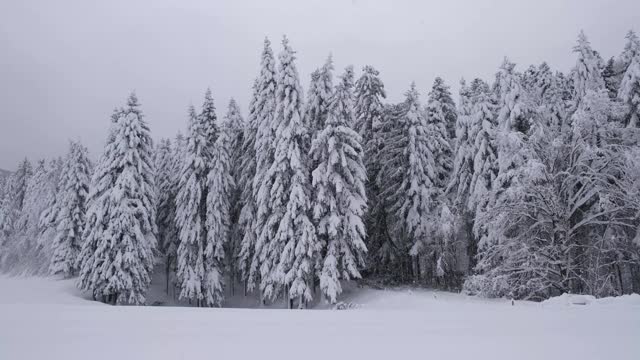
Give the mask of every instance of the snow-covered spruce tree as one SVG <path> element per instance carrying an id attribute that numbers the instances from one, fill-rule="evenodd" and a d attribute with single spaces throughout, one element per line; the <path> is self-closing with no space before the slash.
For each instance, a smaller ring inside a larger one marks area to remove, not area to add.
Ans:
<path id="1" fill-rule="evenodd" d="M 48 200 L 46 207 L 41 215 L 39 220 L 41 231 L 39 235 L 39 243 L 43 245 L 47 244 L 51 248 L 53 244 L 53 240 L 57 234 L 57 220 L 60 207 L 60 203 L 59 198 L 62 194 L 61 190 L 63 185 L 62 173 L 65 162 L 61 156 L 50 161 L 48 173 L 48 177 L 50 180 L 50 191 L 52 195 Z M 89 179 L 92 177 L 89 174 Z"/>
<path id="2" fill-rule="evenodd" d="M 494 189 L 494 197 L 499 196 L 501 192 L 517 180 L 515 170 L 526 162 L 526 155 L 524 149 L 524 144 L 531 125 L 526 99 L 526 95 L 521 86 L 519 77 L 514 71 L 515 64 L 511 63 L 505 58 L 498 75 L 500 93 L 499 93 L 496 137 L 498 153 L 498 162 L 499 172 Z"/>
<path id="3" fill-rule="evenodd" d="M 86 210 L 86 203 L 89 191 L 91 165 L 88 156 L 88 150 L 79 142 L 70 140 L 69 149 L 62 172 L 60 191 L 57 202 L 59 208 L 56 221 L 56 235 L 54 239 L 53 250 L 54 250 L 49 269 L 52 274 L 63 274 L 66 278 L 77 274 L 77 259 L 82 247 L 82 235 L 84 231 Z"/>
<path id="4" fill-rule="evenodd" d="M 438 77 L 437 76 L 430 92 L 427 107 L 429 111 L 441 118 L 447 132 L 447 138 L 453 141 L 456 137 L 456 132 L 457 112 L 455 103 L 449 90 L 449 86 L 447 86 L 442 78 Z"/>
<path id="5" fill-rule="evenodd" d="M 363 158 L 367 172 L 366 188 L 368 201 L 368 206 L 365 218 L 368 254 L 370 260 L 366 262 L 368 267 L 377 273 L 383 271 L 379 257 L 379 251 L 385 244 L 389 245 L 391 241 L 386 228 L 387 218 L 384 203 L 379 197 L 381 192 L 377 186 L 376 179 L 380 170 L 379 154 L 384 144 L 382 130 L 385 117 L 385 109 L 382 102 L 386 97 L 384 85 L 379 77 L 379 72 L 371 66 L 366 65 L 363 69 L 363 73 L 355 83 L 355 102 L 354 106 L 355 120 L 355 128 L 362 138 Z"/>
<path id="6" fill-rule="evenodd" d="M 261 289 L 264 298 L 275 299 L 285 287 L 289 306 L 293 305 L 291 300 L 298 298 L 298 306 L 303 307 L 312 297 L 310 285 L 314 274 L 314 266 L 319 249 L 314 226 L 309 218 L 310 208 L 310 196 L 309 172 L 307 168 L 307 155 L 302 151 L 307 130 L 303 125 L 302 114 L 302 92 L 296 67 L 294 52 L 289 45 L 287 37 L 283 37 L 283 49 L 279 56 L 278 86 L 276 95 L 277 103 L 275 121 L 276 149 L 273 163 L 266 173 L 258 193 L 258 203 L 260 207 L 270 203 L 269 212 L 258 238 L 256 249 L 260 256 L 261 268 Z M 259 207 L 259 214 L 264 212 Z"/>
<path id="7" fill-rule="evenodd" d="M 312 144 L 310 156 L 318 165 L 312 172 L 313 198 L 313 210 L 318 236 L 322 241 L 324 257 L 320 273 L 320 287 L 323 294 L 331 303 L 335 303 L 338 295 L 342 292 L 340 279 L 360 278 L 359 267 L 363 267 L 366 248 L 364 241 L 365 231 L 363 220 L 366 203 L 365 185 L 366 173 L 363 161 L 363 151 L 360 143 L 361 138 L 350 126 L 354 124 L 353 67 L 346 67 L 329 106 L 329 115 L 324 130 L 318 133 Z"/>
<path id="8" fill-rule="evenodd" d="M 573 51 L 578 54 L 578 58 L 576 64 L 571 73 L 573 81 L 574 91 L 574 96 L 578 102 L 584 97 L 589 90 L 594 90 L 604 88 L 605 85 L 602 76 L 599 64 L 599 58 L 596 53 L 591 47 L 590 43 L 582 30 L 579 34 L 576 46 L 574 47 Z"/>
<path id="9" fill-rule="evenodd" d="M 456 138 L 452 173 L 445 192 L 450 195 L 452 204 L 457 208 L 459 212 L 465 212 L 467 201 L 469 195 L 471 178 L 473 173 L 473 161 L 475 154 L 475 138 L 471 132 L 473 128 L 472 123 L 472 116 L 473 98 L 471 89 L 463 78 L 460 84 L 459 96 L 460 96 L 456 126 Z"/>
<path id="10" fill-rule="evenodd" d="M 233 119 L 228 118 L 211 151 L 211 166 L 207 178 L 206 221 L 206 237 L 203 249 L 203 267 L 202 290 L 203 302 L 205 306 L 221 306 L 224 296 L 224 268 L 225 252 L 224 248 L 231 234 L 232 218 L 230 201 L 233 195 L 234 189 L 233 173 L 229 149 L 233 149 L 234 139 L 229 135 L 233 135 Z"/>
<path id="11" fill-rule="evenodd" d="M 154 262 L 154 254 L 156 247 L 156 222 L 153 144 L 148 126 L 139 107 L 137 97 L 133 93 L 128 97 L 127 107 L 115 112 L 113 118 L 114 122 L 107 140 L 104 152 L 97 166 L 91 182 L 82 249 L 78 258 L 79 272 L 78 286 L 83 290 L 91 292 L 96 299 L 113 304 L 144 304 L 146 292 L 150 283 Z"/>
<path id="12" fill-rule="evenodd" d="M 178 237 L 176 222 L 176 201 L 178 186 L 179 173 L 180 169 L 176 164 L 175 154 L 177 150 L 171 143 L 170 139 L 161 139 L 155 151 L 156 184 L 157 188 L 157 216 L 156 220 L 158 231 L 158 251 L 165 259 L 165 269 L 166 291 L 169 292 L 171 273 L 175 268 Z"/>
<path id="13" fill-rule="evenodd" d="M 437 185 L 437 176 L 435 158 L 429 146 L 429 136 L 426 121 L 420 105 L 418 92 L 414 83 L 406 94 L 406 99 L 401 106 L 403 114 L 399 119 L 399 123 L 396 129 L 389 134 L 380 160 L 383 165 L 378 177 L 378 184 L 383 191 L 382 196 L 387 203 L 388 213 L 392 217 L 391 235 L 394 240 L 394 244 L 400 249 L 401 253 L 409 253 L 417 258 L 433 240 L 431 236 L 440 193 Z M 403 264 L 400 277 L 405 279 L 411 275 L 416 277 L 420 274 L 418 269 L 412 269 L 410 264 Z"/>
<path id="14" fill-rule="evenodd" d="M 333 91 L 333 61 L 330 54 L 324 65 L 312 73 L 307 98 L 305 114 L 305 124 L 313 134 L 323 130 L 329 114 L 329 104 L 331 100 Z"/>
<path id="15" fill-rule="evenodd" d="M 38 243 L 38 236 L 41 231 L 39 217 L 46 207 L 52 195 L 50 188 L 51 183 L 48 177 L 48 172 L 44 160 L 40 160 L 27 181 L 22 208 L 14 223 L 13 228 L 12 238 L 10 242 L 11 246 L 6 250 L 8 254 L 14 260 L 11 260 L 10 271 L 14 273 L 37 275 L 47 274 L 47 265 L 50 259 L 51 253 L 44 250 L 50 250 L 50 247 L 45 248 Z"/>
<path id="16" fill-rule="evenodd" d="M 18 166 L 17 170 L 12 174 L 8 180 L 8 188 L 6 192 L 4 201 L 3 212 L 0 225 L 3 233 L 3 248 L 0 254 L 0 269 L 3 271 L 9 271 L 20 252 L 18 249 L 22 244 L 15 236 L 18 231 L 17 223 L 23 209 L 23 206 L 29 180 L 33 174 L 33 169 L 31 163 L 25 158 Z"/>
<path id="17" fill-rule="evenodd" d="M 256 235 L 253 256 L 249 270 L 247 282 L 249 290 L 253 290 L 258 283 L 264 283 L 261 278 L 262 270 L 262 247 L 266 244 L 258 242 L 269 218 L 272 214 L 272 206 L 268 194 L 259 195 L 263 186 L 270 187 L 267 178 L 267 173 L 273 164 L 276 144 L 275 139 L 275 130 L 277 126 L 275 121 L 277 80 L 276 75 L 276 64 L 269 40 L 265 38 L 261 61 L 261 67 L 257 87 L 257 95 L 255 103 L 256 123 L 257 127 L 255 144 L 256 164 L 256 170 L 253 182 L 253 194 L 256 205 L 256 217 L 254 221 L 254 231 Z M 260 295 L 265 295 L 263 290 Z M 268 273 L 271 270 L 264 270 Z M 268 264 L 267 267 L 273 264 Z"/>
<path id="18" fill-rule="evenodd" d="M 180 292 L 179 297 L 199 306 L 203 305 L 212 306 L 213 304 L 204 299 L 206 289 L 204 288 L 206 280 L 204 248 L 208 237 L 206 224 L 207 210 L 206 204 L 208 193 L 207 178 L 212 162 L 212 153 L 219 131 L 216 123 L 217 119 L 213 100 L 210 89 L 207 89 L 201 113 L 197 115 L 192 105 L 189 110 L 189 130 L 184 151 L 176 201 L 176 223 L 178 230 L 179 245 L 177 251 L 177 259 L 176 284 Z"/>
<path id="19" fill-rule="evenodd" d="M 176 284 L 180 292 L 179 298 L 195 301 L 198 306 L 203 297 L 202 290 L 202 282 L 204 277 L 203 248 L 206 235 L 205 227 L 206 221 L 206 180 L 208 173 L 208 164 L 210 160 L 208 149 L 207 135 L 204 125 L 197 115 L 192 105 L 189 109 L 189 125 L 184 156 L 182 163 L 181 174 L 176 201 L 176 223 L 178 231 L 179 245 L 177 251 L 177 259 Z"/>
<path id="20" fill-rule="evenodd" d="M 623 101 L 627 108 L 624 123 L 627 127 L 635 128 L 640 127 L 640 51 L 632 60 L 625 73 L 620 84 L 620 88 L 618 94 L 618 98 Z"/>
<path id="21" fill-rule="evenodd" d="M 237 265 L 239 274 L 244 285 L 245 296 L 248 290 L 248 282 L 251 265 L 253 258 L 256 239 L 255 227 L 256 215 L 256 201 L 253 190 L 253 182 L 256 175 L 256 150 L 255 150 L 257 127 L 257 109 L 256 105 L 258 98 L 258 80 L 256 79 L 252 87 L 253 92 L 249 108 L 248 120 L 243 133 L 243 142 L 241 152 L 239 176 L 240 181 L 236 185 L 240 188 L 241 194 L 241 208 L 238 222 L 239 226 L 239 230 L 242 235 L 241 242 L 238 254 Z"/>
<path id="22" fill-rule="evenodd" d="M 224 149 L 230 167 L 229 171 L 233 181 L 233 185 L 229 191 L 225 196 L 230 197 L 226 200 L 231 204 L 229 210 L 230 222 L 228 232 L 229 239 L 225 242 L 226 264 L 231 284 L 232 294 L 235 294 L 235 283 L 239 276 L 238 267 L 238 259 L 242 246 L 241 242 L 243 237 L 239 221 L 240 214 L 242 206 L 242 188 L 240 185 L 244 180 L 240 178 L 242 169 L 241 166 L 244 137 L 244 130 L 245 124 L 240 112 L 240 109 L 235 100 L 231 99 L 229 104 L 227 113 L 223 119 L 222 130 L 227 133 L 226 138 L 221 144 L 228 148 Z"/>
<path id="23" fill-rule="evenodd" d="M 428 95 L 428 100 L 425 115 L 429 140 L 429 145 L 434 158 L 435 163 L 436 181 L 435 185 L 439 187 L 441 191 L 445 190 L 453 165 L 452 144 L 452 140 L 455 136 L 454 132 L 456 119 L 455 109 L 455 105 L 452 100 L 447 86 L 441 78 L 437 77 L 434 82 L 432 89 Z"/>

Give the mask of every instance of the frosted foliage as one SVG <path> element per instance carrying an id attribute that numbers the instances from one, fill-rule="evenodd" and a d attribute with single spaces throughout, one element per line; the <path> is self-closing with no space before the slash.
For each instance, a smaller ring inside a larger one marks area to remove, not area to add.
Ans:
<path id="1" fill-rule="evenodd" d="M 203 264 L 204 270 L 202 284 L 204 305 L 209 306 L 221 306 L 224 296 L 223 290 L 224 250 L 224 245 L 229 240 L 231 224 L 231 206 L 229 201 L 234 187 L 234 181 L 232 175 L 229 150 L 233 141 L 229 135 L 229 128 L 225 127 L 218 138 L 212 150 L 212 165 L 207 178 L 208 192 L 206 202 L 206 219 L 207 237 L 205 241 L 203 252 L 204 257 Z"/>
<path id="2" fill-rule="evenodd" d="M 154 168 L 152 154 L 153 145 L 148 127 L 142 116 L 136 96 L 132 94 L 128 100 L 127 108 L 121 110 L 117 113 L 103 154 L 97 166 L 91 182 L 82 248 L 78 259 L 79 273 L 78 286 L 83 290 L 91 292 L 96 299 L 116 304 L 144 304 L 146 291 L 150 283 L 154 262 L 154 253 L 156 249 L 156 228 Z"/>
<path id="3" fill-rule="evenodd" d="M 576 97 L 579 99 L 585 96 L 588 90 L 594 91 L 604 88 L 604 83 L 599 66 L 598 59 L 585 34 L 581 31 L 578 37 L 577 43 L 573 50 L 578 56 L 576 64 L 572 72 L 574 89 Z"/>
<path id="4" fill-rule="evenodd" d="M 274 161 L 276 143 L 275 138 L 275 133 L 277 126 L 275 119 L 277 82 L 276 77 L 276 64 L 269 40 L 265 38 L 261 61 L 261 68 L 257 83 L 256 98 L 254 102 L 256 122 L 255 154 L 256 158 L 256 171 L 253 183 L 253 193 L 256 203 L 256 218 L 253 223 L 257 243 L 261 233 L 265 232 L 265 227 L 272 212 L 268 194 L 260 195 L 261 189 L 266 186 L 267 174 Z M 254 252 L 249 271 L 248 284 L 249 289 L 253 289 L 255 284 L 264 280 L 260 279 L 262 271 L 262 258 L 259 250 Z"/>
<path id="5" fill-rule="evenodd" d="M 386 95 L 383 84 L 379 77 L 379 72 L 374 68 L 370 66 L 364 66 L 362 75 L 355 84 L 355 103 L 354 108 L 356 120 L 355 121 L 355 128 L 359 133 L 363 140 L 363 145 L 365 152 L 365 160 L 369 175 L 375 177 L 378 167 L 375 163 L 377 159 L 380 148 L 383 142 L 381 133 L 384 119 L 384 106 L 382 102 Z"/>
<path id="6" fill-rule="evenodd" d="M 178 188 L 176 203 L 176 222 L 178 230 L 179 245 L 177 251 L 177 285 L 180 292 L 180 298 L 198 301 L 202 300 L 203 296 L 202 290 L 204 278 L 204 244 L 206 236 L 205 224 L 206 220 L 206 186 L 209 160 L 205 156 L 210 155 L 206 150 L 208 142 L 205 128 L 195 113 L 195 109 L 191 107 L 189 113 L 189 127 L 185 151 Z"/>
<path id="7" fill-rule="evenodd" d="M 393 235 L 398 243 L 405 243 L 411 247 L 412 254 L 418 254 L 425 244 L 430 242 L 429 234 L 433 223 L 433 212 L 437 205 L 438 189 L 436 185 L 437 177 L 435 159 L 430 147 L 426 121 L 420 108 L 419 95 L 413 83 L 406 95 L 406 101 L 402 104 L 403 114 L 394 135 L 390 136 L 382 157 L 383 167 L 378 178 L 379 187 L 385 191 L 381 194 L 389 204 L 388 213 L 394 215 L 393 226 Z"/>
<path id="8" fill-rule="evenodd" d="M 307 97 L 305 116 L 305 121 L 306 125 L 310 130 L 315 132 L 323 130 L 329 113 L 328 109 L 330 100 L 332 96 L 333 78 L 332 72 L 333 68 L 332 56 L 329 56 L 324 65 L 320 68 L 314 71 L 311 75 L 311 81 Z"/>
<path id="9" fill-rule="evenodd" d="M 258 80 L 256 79 L 253 86 L 253 94 L 250 102 L 248 120 L 243 135 L 243 140 L 241 152 L 239 176 L 240 180 L 239 184 L 241 195 L 241 208 L 238 221 L 240 230 L 242 237 L 238 255 L 238 268 L 241 278 L 246 284 L 248 289 L 250 284 L 248 284 L 250 269 L 253 258 L 256 238 L 255 226 L 256 216 L 256 201 L 253 190 L 253 180 L 256 175 L 256 152 L 255 148 L 257 128 L 257 119 L 256 106 L 258 95 Z"/>
<path id="10" fill-rule="evenodd" d="M 432 89 L 429 93 L 428 102 L 426 108 L 426 123 L 429 140 L 428 144 L 434 157 L 436 177 L 435 183 L 442 191 L 446 187 L 453 165 L 452 151 L 451 147 L 455 120 L 455 106 L 452 101 L 447 87 L 441 78 L 436 78 Z"/>
<path id="11" fill-rule="evenodd" d="M 364 242 L 365 232 L 363 217 L 366 206 L 365 184 L 366 174 L 362 158 L 363 152 L 360 144 L 361 138 L 349 125 L 354 123 L 353 100 L 353 68 L 348 66 L 337 87 L 329 107 L 329 115 L 326 127 L 318 135 L 312 144 L 310 156 L 319 165 L 312 171 L 313 199 L 313 212 L 317 227 L 317 232 L 322 244 L 324 256 L 320 272 L 320 288 L 323 294 L 331 303 L 335 303 L 338 295 L 342 292 L 340 280 L 361 277 L 358 268 L 364 265 L 364 255 L 367 249 Z"/>
<path id="12" fill-rule="evenodd" d="M 459 94 L 460 98 L 455 130 L 456 134 L 456 141 L 455 156 L 453 160 L 453 168 L 449 183 L 446 189 L 446 193 L 453 195 L 453 204 L 458 207 L 466 207 L 466 202 L 469 195 L 470 182 L 473 171 L 473 160 L 475 153 L 475 140 L 470 132 L 472 125 L 471 112 L 472 114 L 472 95 L 471 90 L 464 80 L 462 80 Z"/>
<path id="13" fill-rule="evenodd" d="M 625 122 L 628 127 L 640 127 L 640 51 L 632 60 L 625 73 L 624 73 L 618 94 L 618 98 L 623 101 L 627 108 Z"/>
<path id="14" fill-rule="evenodd" d="M 57 198 L 57 204 L 59 208 L 56 219 L 56 233 L 53 245 L 54 252 L 49 269 L 51 273 L 60 273 L 70 277 L 77 273 L 77 259 L 82 247 L 82 235 L 84 231 L 87 201 L 90 179 L 90 163 L 88 159 L 88 151 L 81 143 L 71 141 L 69 151 L 65 160 L 60 181 L 60 188 Z"/>
<path id="15" fill-rule="evenodd" d="M 310 208 L 309 193 L 309 177 L 306 165 L 307 156 L 302 151 L 306 131 L 302 122 L 302 91 L 294 62 L 295 56 L 285 36 L 283 40 L 283 49 L 279 56 L 280 63 L 277 83 L 275 127 L 276 138 L 274 160 L 263 179 L 257 195 L 259 216 L 265 217 L 256 243 L 256 252 L 259 256 L 261 281 L 260 288 L 264 298 L 273 299 L 279 294 L 283 286 L 288 286 L 290 299 L 299 298 L 299 306 L 312 299 L 309 281 L 314 269 L 314 264 L 319 248 L 316 239 L 314 226 L 308 216 Z M 259 207 L 269 205 L 267 214 Z"/>

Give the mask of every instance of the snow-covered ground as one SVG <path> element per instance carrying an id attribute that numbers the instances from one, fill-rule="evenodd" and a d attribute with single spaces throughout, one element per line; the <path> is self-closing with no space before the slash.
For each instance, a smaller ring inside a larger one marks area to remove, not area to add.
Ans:
<path id="1" fill-rule="evenodd" d="M 640 359 L 640 295 L 628 296 L 615 299 L 587 300 L 565 296 L 541 303 L 478 299 L 450 293 L 406 289 L 382 290 L 351 288 L 345 299 L 361 306 L 357 309 L 342 311 L 323 310 L 227 309 L 205 309 L 178 307 L 113 307 L 89 301 L 67 280 L 0 277 L 0 360 L 149 359 L 384 359 L 537 359 Z"/>

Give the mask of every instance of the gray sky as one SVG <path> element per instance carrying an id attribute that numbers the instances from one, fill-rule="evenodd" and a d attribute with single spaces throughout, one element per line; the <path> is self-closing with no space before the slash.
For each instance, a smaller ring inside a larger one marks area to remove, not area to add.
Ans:
<path id="1" fill-rule="evenodd" d="M 573 65 L 575 58 L 571 51 L 579 30 L 584 29 L 594 47 L 606 58 L 619 54 L 624 44 L 624 36 L 631 27 L 640 30 L 640 1 L 632 0 L 428 1 L 397 0 L 393 1 L 338 0 L 242 1 L 205 0 L 198 1 L 138 0 L 89 1 L 85 0 L 5 0 L 0 2 L 0 168 L 13 169 L 23 156 L 33 159 L 65 154 L 68 138 L 81 139 L 88 147 L 94 159 L 101 153 L 112 108 L 123 104 L 129 92 L 135 88 L 156 139 L 173 135 L 186 127 L 187 106 L 191 103 L 200 106 L 206 86 L 211 86 L 220 118 L 224 113 L 230 97 L 236 97 L 246 115 L 251 84 L 259 69 L 259 57 L 264 36 L 271 38 L 276 55 L 280 50 L 281 36 L 286 33 L 298 54 L 298 67 L 305 89 L 311 71 L 322 64 L 329 52 L 333 53 L 337 73 L 351 63 L 359 71 L 364 64 L 371 64 L 380 70 L 391 101 L 399 101 L 411 81 L 415 80 L 424 98 L 435 76 L 440 75 L 457 92 L 459 78 L 478 77 L 491 79 L 505 54 L 518 64 L 518 69 L 546 60 L 553 68 L 566 71 Z"/>

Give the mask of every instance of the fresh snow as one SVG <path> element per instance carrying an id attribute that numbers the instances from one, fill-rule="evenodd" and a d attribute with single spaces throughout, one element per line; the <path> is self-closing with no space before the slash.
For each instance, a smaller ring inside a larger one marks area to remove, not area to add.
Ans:
<path id="1" fill-rule="evenodd" d="M 226 359 L 403 359 L 537 359 L 639 359 L 640 352 L 640 295 L 592 300 L 588 306 L 567 305 L 568 294 L 540 303 L 506 300 L 490 300 L 443 292 L 405 289 L 379 290 L 345 286 L 344 301 L 359 305 L 357 309 L 341 311 L 321 310 L 271 310 L 169 307 L 110 306 L 89 300 L 76 289 L 72 280 L 0 277 L 0 359 L 65 359 L 155 359 L 211 358 Z M 330 343 L 332 352 L 323 351 Z M 287 339 L 287 348 L 283 347 L 283 339 Z"/>

